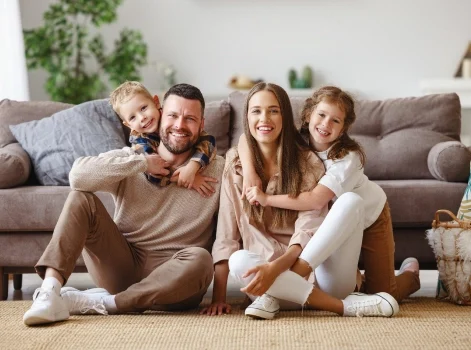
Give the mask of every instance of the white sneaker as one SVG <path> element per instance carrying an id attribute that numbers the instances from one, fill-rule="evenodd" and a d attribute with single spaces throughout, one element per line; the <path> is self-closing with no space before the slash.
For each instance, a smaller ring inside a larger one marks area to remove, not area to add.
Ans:
<path id="1" fill-rule="evenodd" d="M 260 319 L 273 319 L 275 315 L 279 312 L 280 308 L 279 303 L 277 299 L 267 294 L 265 294 L 256 298 L 254 302 L 245 309 L 245 315 L 255 318 Z"/>
<path id="2" fill-rule="evenodd" d="M 399 312 L 399 306 L 396 300 L 388 293 L 383 292 L 370 295 L 359 293 L 352 293 L 344 299 L 344 303 L 346 306 L 344 316 L 356 316 L 361 317 L 365 316 L 369 317 L 373 316 L 386 317 L 391 317 L 395 315 Z"/>
<path id="3" fill-rule="evenodd" d="M 64 300 L 67 304 L 70 315 L 87 314 L 99 314 L 108 315 L 108 311 L 107 311 L 103 301 L 103 298 L 110 295 L 112 295 L 102 288 L 98 288 L 90 289 L 85 291 L 81 291 L 75 288 L 71 287 L 65 287 L 61 289 L 61 295 Z"/>
<path id="4" fill-rule="evenodd" d="M 50 323 L 61 321 L 68 319 L 70 315 L 69 316 L 68 306 L 61 296 L 57 295 L 53 289 L 37 288 L 32 296 L 34 301 L 31 307 L 23 316 L 23 322 L 29 326 Z"/>
<path id="5" fill-rule="evenodd" d="M 412 264 L 416 265 L 417 266 L 417 270 L 412 272 L 415 274 L 418 276 L 419 276 L 420 266 L 419 268 L 419 263 L 417 259 L 413 257 L 408 257 L 410 258 L 406 258 L 402 263 L 400 267 L 398 275 L 402 274 L 405 270 L 406 271 L 405 269 Z"/>
<path id="6" fill-rule="evenodd" d="M 81 292 L 85 293 L 89 293 L 93 294 L 98 293 L 102 293 L 107 295 L 111 295 L 107 292 L 107 290 L 103 288 L 90 288 L 92 289 L 88 289 Z M 66 293 L 72 291 L 80 292 L 81 291 L 76 288 L 72 287 L 63 287 L 60 292 L 61 296 Z"/>

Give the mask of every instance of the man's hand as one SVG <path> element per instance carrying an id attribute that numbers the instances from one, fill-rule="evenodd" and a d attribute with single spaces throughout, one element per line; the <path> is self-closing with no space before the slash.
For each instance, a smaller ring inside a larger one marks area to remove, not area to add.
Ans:
<path id="1" fill-rule="evenodd" d="M 247 199 L 251 205 L 258 204 L 262 205 L 264 208 L 267 204 L 268 195 L 265 193 L 259 188 L 255 186 L 247 189 L 246 193 L 246 197 Z"/>
<path id="2" fill-rule="evenodd" d="M 213 301 L 209 306 L 203 309 L 200 313 L 202 315 L 214 316 L 218 315 L 229 314 L 231 311 L 231 306 L 225 302 L 215 302 Z"/>
<path id="3" fill-rule="evenodd" d="M 169 163 L 162 158 L 157 154 L 151 154 L 149 155 L 145 155 L 147 162 L 147 168 L 146 173 L 157 175 L 161 175 L 165 176 L 169 174 L 170 173 L 169 169 L 167 169 L 170 165 L 170 163 Z"/>
<path id="4" fill-rule="evenodd" d="M 244 199 L 246 195 L 248 189 L 255 186 L 261 189 L 262 189 L 262 182 L 260 178 L 256 172 L 254 171 L 248 171 L 243 173 L 243 186 L 241 195 L 240 199 Z"/>
<path id="5" fill-rule="evenodd" d="M 268 263 L 251 268 L 241 277 L 245 278 L 255 273 L 255 276 L 249 284 L 244 288 L 240 289 L 242 292 L 253 295 L 260 296 L 264 294 L 270 287 L 274 282 L 281 272 L 278 271 L 269 263 Z"/>
<path id="6" fill-rule="evenodd" d="M 211 196 L 215 191 L 215 190 L 210 183 L 211 182 L 216 183 L 219 181 L 215 178 L 204 176 L 200 175 L 202 174 L 197 174 L 191 187 L 193 189 L 197 191 L 202 197 L 207 198 Z"/>
<path id="7" fill-rule="evenodd" d="M 188 164 L 179 168 L 173 173 L 172 177 L 178 176 L 177 185 L 180 187 L 190 188 L 193 184 L 195 179 L 195 177 L 199 170 L 200 170 L 201 166 L 198 162 L 194 161 L 189 161 Z"/>

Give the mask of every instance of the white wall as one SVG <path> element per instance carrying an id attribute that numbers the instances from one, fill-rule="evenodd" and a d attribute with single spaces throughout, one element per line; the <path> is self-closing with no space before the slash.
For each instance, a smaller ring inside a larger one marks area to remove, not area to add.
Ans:
<path id="1" fill-rule="evenodd" d="M 127 27 L 142 30 L 148 44 L 150 61 L 162 60 L 172 63 L 178 70 L 177 81 L 191 83 L 200 87 L 204 94 L 219 94 L 225 91 L 230 76 L 239 73 L 287 86 L 287 70 L 292 67 L 299 70 L 308 63 L 315 71 L 315 85 L 331 83 L 348 89 L 361 97 L 380 98 L 420 95 L 419 80 L 430 78 L 451 78 L 471 37 L 471 0 L 234 0 L 125 0 L 119 11 L 118 22 L 101 29 L 110 48 L 120 29 Z M 31 28 L 41 24 L 43 12 L 53 0 L 20 0 L 23 28 Z M 31 99 L 48 99 L 42 87 L 45 79 L 45 73 L 29 72 Z M 147 66 L 143 82 L 150 87 L 159 87 L 155 69 Z"/>

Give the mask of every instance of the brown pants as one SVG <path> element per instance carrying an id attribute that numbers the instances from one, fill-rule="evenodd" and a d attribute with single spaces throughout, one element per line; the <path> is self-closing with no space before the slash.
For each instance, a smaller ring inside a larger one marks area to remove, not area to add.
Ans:
<path id="1" fill-rule="evenodd" d="M 72 272 L 76 262 L 82 251 L 86 266 L 96 285 L 104 288 L 112 294 L 116 294 L 115 301 L 119 312 L 142 311 L 147 309 L 180 310 L 198 307 L 213 278 L 213 263 L 210 253 L 203 248 L 193 247 L 177 251 L 149 251 L 135 246 L 125 239 L 99 199 L 93 193 L 72 191 L 69 195 L 62 211 L 50 242 L 35 268 L 38 274 L 43 278 L 47 267 L 55 268 L 66 282 Z"/>
<path id="2" fill-rule="evenodd" d="M 386 202 L 383 210 L 377 220 L 369 227 L 364 232 L 361 253 L 363 257 L 365 272 L 365 280 L 361 290 L 369 294 L 380 292 L 386 292 L 392 295 L 398 302 L 420 289 L 420 280 L 418 276 L 410 271 L 406 271 L 399 276 L 395 276 L 394 263 L 394 256 L 395 248 L 389 204 Z"/>

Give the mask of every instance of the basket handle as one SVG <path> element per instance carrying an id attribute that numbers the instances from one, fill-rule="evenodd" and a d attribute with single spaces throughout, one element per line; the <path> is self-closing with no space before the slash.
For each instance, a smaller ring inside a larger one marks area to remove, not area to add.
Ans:
<path id="1" fill-rule="evenodd" d="M 454 228 L 471 229 L 471 221 L 459 220 L 453 213 L 448 210 L 440 209 L 442 210 L 437 210 L 435 214 L 435 218 L 432 223 L 432 227 L 435 228 L 439 227 L 450 228 Z M 440 214 L 446 214 L 450 216 L 455 222 L 440 222 L 440 217 L 439 219 Z"/>

